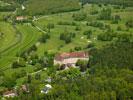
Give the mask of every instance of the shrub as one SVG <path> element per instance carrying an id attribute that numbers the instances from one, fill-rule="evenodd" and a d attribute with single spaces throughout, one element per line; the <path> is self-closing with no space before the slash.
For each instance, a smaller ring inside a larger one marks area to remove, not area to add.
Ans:
<path id="1" fill-rule="evenodd" d="M 128 20 L 125 25 L 130 28 L 133 28 L 133 20 Z"/>
<path id="2" fill-rule="evenodd" d="M 80 26 L 76 26 L 75 30 L 78 31 L 82 30 L 81 29 L 81 27 Z"/>
<path id="3" fill-rule="evenodd" d="M 89 23 L 89 26 L 97 27 L 101 29 L 105 28 L 104 27 L 104 24 L 101 22 L 95 21 L 93 21 Z"/>
<path id="4" fill-rule="evenodd" d="M 73 14 L 73 16 L 72 16 L 75 21 L 82 21 L 86 19 L 87 15 L 84 13 L 75 13 L 77 14 Z"/>
<path id="5" fill-rule="evenodd" d="M 98 40 L 105 41 L 109 41 L 113 40 L 113 34 L 109 33 L 101 33 L 103 34 L 99 34 L 97 38 Z"/>
<path id="6" fill-rule="evenodd" d="M 8 5 L 6 6 L 0 6 L 0 11 L 3 12 L 15 11 L 16 9 L 15 5 Z"/>
<path id="7" fill-rule="evenodd" d="M 26 65 L 26 61 L 25 63 L 24 59 L 20 58 L 18 58 L 18 61 L 13 62 L 12 67 L 13 68 L 25 67 Z"/>
<path id="8" fill-rule="evenodd" d="M 121 26 L 118 26 L 117 29 L 117 31 L 121 31 L 122 30 Z"/>
<path id="9" fill-rule="evenodd" d="M 12 74 L 12 78 L 13 77 L 16 79 L 26 76 L 26 74 L 27 74 L 25 70 L 20 70 L 19 72 L 15 72 Z"/>
<path id="10" fill-rule="evenodd" d="M 111 26 L 109 25 L 105 25 L 105 29 L 108 31 L 111 31 Z"/>
<path id="11" fill-rule="evenodd" d="M 87 48 L 93 48 L 95 46 L 94 43 L 89 43 L 87 46 Z"/>
<path id="12" fill-rule="evenodd" d="M 52 31 L 50 30 L 53 29 L 55 27 L 53 23 L 48 23 L 47 26 L 48 32 Z"/>
<path id="13" fill-rule="evenodd" d="M 80 71 L 84 72 L 84 70 L 85 72 L 88 66 L 88 61 L 84 60 L 78 60 L 76 64 L 76 66 L 79 66 L 80 67 Z M 89 58 L 88 57 L 88 59 L 89 59 Z"/>
<path id="14" fill-rule="evenodd" d="M 83 49 L 79 46 L 74 48 L 76 51 L 79 51 Z"/>
<path id="15" fill-rule="evenodd" d="M 121 19 L 119 15 L 115 15 L 113 18 L 112 24 L 118 24 L 118 23 Z"/>
<path id="16" fill-rule="evenodd" d="M 43 68 L 40 63 L 36 63 L 34 70 L 35 72 L 42 69 Z"/>
<path id="17" fill-rule="evenodd" d="M 130 42 L 133 37 L 133 35 L 131 34 L 121 34 L 117 35 L 117 41 L 122 42 Z"/>
<path id="18" fill-rule="evenodd" d="M 92 30 L 88 30 L 83 33 L 83 34 L 87 36 L 88 39 L 91 38 L 92 32 Z"/>
<path id="19" fill-rule="evenodd" d="M 47 43 L 45 42 L 50 38 L 50 34 L 48 33 L 44 34 L 43 33 L 39 41 L 43 43 Z"/>
<path id="20" fill-rule="evenodd" d="M 69 33 L 65 32 L 67 33 L 64 33 L 60 34 L 60 40 L 64 40 L 66 44 L 67 43 L 69 43 L 73 40 L 71 39 L 74 38 L 76 34 L 71 32 Z"/>
<path id="21" fill-rule="evenodd" d="M 0 38 L 3 38 L 4 37 L 4 33 L 0 32 Z"/>
<path id="22" fill-rule="evenodd" d="M 105 20 L 110 20 L 111 18 L 111 9 L 109 8 L 104 9 L 106 8 L 102 9 L 102 11 L 101 11 L 98 19 Z"/>

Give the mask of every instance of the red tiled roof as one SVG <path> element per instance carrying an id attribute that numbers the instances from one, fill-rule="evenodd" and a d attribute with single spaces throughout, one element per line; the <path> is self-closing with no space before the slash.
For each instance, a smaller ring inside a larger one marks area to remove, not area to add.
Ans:
<path id="1" fill-rule="evenodd" d="M 70 53 L 65 53 L 59 54 L 55 56 L 55 60 L 60 60 L 60 61 L 67 58 L 85 58 L 89 56 L 87 52 L 72 52 Z"/>

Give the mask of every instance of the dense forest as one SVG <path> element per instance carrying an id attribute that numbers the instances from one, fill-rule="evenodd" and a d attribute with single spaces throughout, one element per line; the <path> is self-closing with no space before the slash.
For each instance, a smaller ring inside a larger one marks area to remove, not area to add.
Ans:
<path id="1" fill-rule="evenodd" d="M 102 66 L 115 67 L 119 69 L 124 68 L 128 68 L 132 70 L 133 70 L 133 48 L 132 50 L 133 46 L 133 43 L 127 42 L 117 42 L 119 43 L 112 44 L 107 46 L 100 50 L 95 50 L 93 49 L 91 53 L 92 53 L 93 57 L 92 55 L 92 60 L 90 62 L 91 66 Z"/>
<path id="2" fill-rule="evenodd" d="M 67 73 L 66 76 L 68 75 L 68 76 L 71 75 L 68 80 L 63 80 L 56 78 L 55 82 L 58 87 L 56 89 L 53 93 L 43 97 L 41 97 L 50 100 L 54 100 L 56 97 L 56 100 L 61 100 L 59 99 L 68 100 L 68 99 L 75 100 L 132 100 L 133 98 L 132 92 L 133 92 L 132 82 L 133 78 L 133 62 L 132 64 L 133 58 L 133 43 L 127 42 L 128 43 L 120 42 L 116 42 L 106 46 L 100 50 L 95 50 L 94 47 L 91 53 L 92 57 L 90 63 L 90 67 L 85 76 L 80 75 L 77 71 L 73 71 L 73 73 Z M 66 75 L 61 74 L 63 78 Z"/>

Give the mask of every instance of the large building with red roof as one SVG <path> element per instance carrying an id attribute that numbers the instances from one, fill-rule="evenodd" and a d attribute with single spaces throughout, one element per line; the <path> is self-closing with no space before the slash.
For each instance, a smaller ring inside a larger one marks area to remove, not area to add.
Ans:
<path id="1" fill-rule="evenodd" d="M 81 60 L 89 60 L 89 56 L 88 52 L 73 52 L 69 53 L 64 53 L 56 55 L 54 61 L 55 66 L 56 64 L 63 65 L 61 64 L 67 65 L 69 65 L 67 64 L 75 66 L 76 62 L 80 59 Z"/>

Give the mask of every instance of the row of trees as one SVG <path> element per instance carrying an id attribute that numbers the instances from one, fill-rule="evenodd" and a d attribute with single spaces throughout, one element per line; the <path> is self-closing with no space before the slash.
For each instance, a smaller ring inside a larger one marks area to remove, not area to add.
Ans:
<path id="1" fill-rule="evenodd" d="M 28 0 L 13 0 L 17 3 L 22 4 Z"/>
<path id="2" fill-rule="evenodd" d="M 105 28 L 104 27 L 104 24 L 102 22 L 96 21 L 92 21 L 88 23 L 87 22 L 87 26 L 91 26 L 100 28 L 101 29 Z"/>
<path id="3" fill-rule="evenodd" d="M 121 17 L 118 15 L 116 15 L 112 16 L 112 12 L 111 8 L 103 8 L 99 14 L 98 19 L 101 20 L 112 20 L 113 25 L 114 24 L 118 24 L 119 21 L 121 21 Z"/>
<path id="4" fill-rule="evenodd" d="M 111 33 L 107 31 L 103 33 L 98 35 L 97 38 L 98 40 L 105 41 L 112 41 L 113 40 L 119 42 L 132 42 L 133 40 L 133 35 L 131 34 L 124 34 L 126 33 L 121 34 L 117 33 L 112 33 L 114 32 Z"/>
<path id="5" fill-rule="evenodd" d="M 103 8 L 100 13 L 99 18 L 101 20 L 110 20 L 111 18 L 111 9 L 109 8 L 105 8 L 107 9 Z"/>
<path id="6" fill-rule="evenodd" d="M 56 24 L 61 25 L 67 25 L 76 26 L 76 24 L 73 20 L 73 22 L 65 21 L 60 21 Z"/>
<path id="7" fill-rule="evenodd" d="M 65 12 L 73 11 L 81 9 L 80 8 L 79 0 L 68 0 L 70 1 L 63 0 L 59 1 L 61 0 L 55 0 L 57 1 L 53 0 L 48 1 L 50 0 L 43 0 L 45 1 L 40 0 L 36 1 L 37 0 L 28 0 L 26 4 L 25 2 L 27 8 L 26 9 L 22 11 L 22 13 L 30 15 L 38 15 L 51 14 Z M 23 0 L 19 0 L 21 1 Z"/>
<path id="8" fill-rule="evenodd" d="M 15 5 L 8 5 L 6 6 L 0 6 L 0 11 L 3 12 L 15 11 L 16 9 Z"/>
<path id="9" fill-rule="evenodd" d="M 128 6 L 132 6 L 133 4 L 132 0 L 116 0 L 118 1 L 114 0 L 81 0 L 81 1 L 83 5 L 87 3 L 91 3 L 100 4 L 110 4 L 119 5 Z"/>

